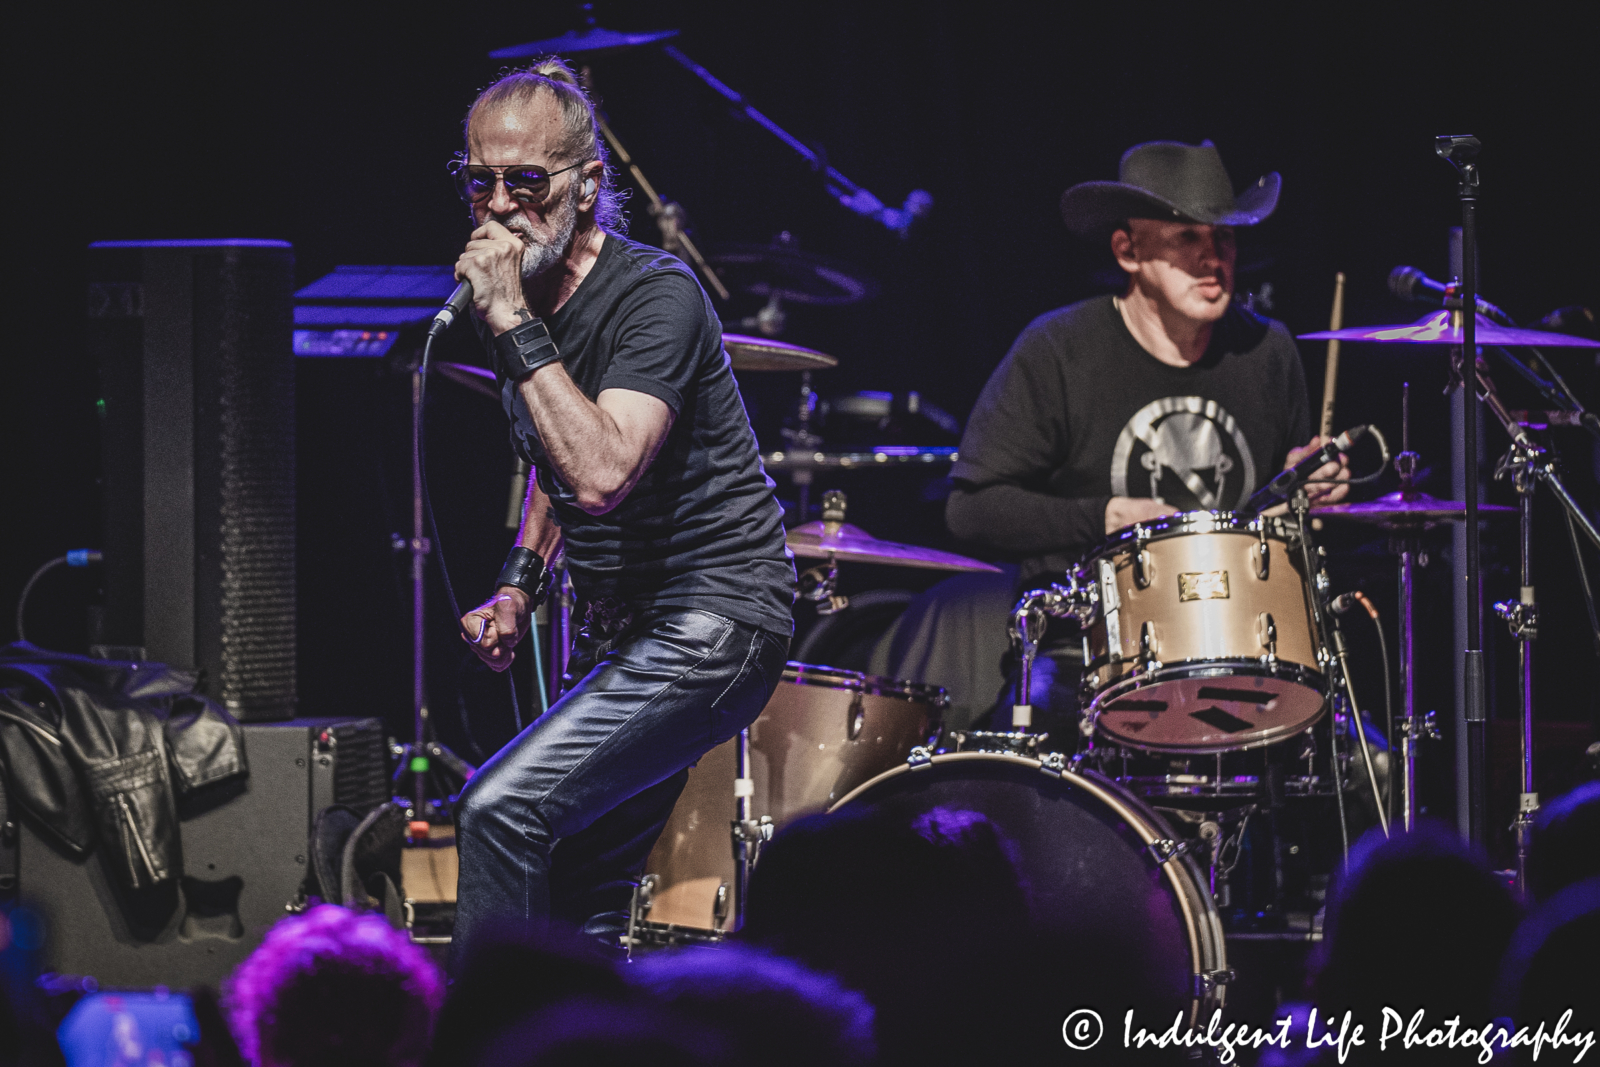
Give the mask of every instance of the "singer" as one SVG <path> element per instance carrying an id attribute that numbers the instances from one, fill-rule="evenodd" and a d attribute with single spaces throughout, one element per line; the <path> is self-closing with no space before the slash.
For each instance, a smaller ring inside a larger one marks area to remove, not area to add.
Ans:
<path id="1" fill-rule="evenodd" d="M 452 967 L 496 919 L 567 921 L 615 948 L 624 930 L 632 885 L 686 781 L 688 765 L 754 720 L 779 682 L 792 632 L 793 567 L 775 499 L 722 344 L 720 322 L 691 271 L 675 257 L 623 237 L 618 201 L 591 102 L 566 64 L 552 57 L 503 77 L 480 93 L 465 118 L 466 150 L 453 167 L 475 227 L 456 265 L 457 277 L 471 283 L 478 331 L 494 361 L 515 448 L 533 467 L 518 540 L 490 599 L 461 619 L 476 654 L 496 671 L 506 669 L 548 580 L 546 563 L 564 551 L 584 619 L 561 699 L 482 767 L 464 790 L 456 810 L 460 872 Z"/>
<path id="2" fill-rule="evenodd" d="M 1276 209 L 1280 175 L 1267 174 L 1237 196 L 1215 146 L 1156 142 L 1136 146 L 1123 154 L 1118 182 L 1083 182 L 1065 191 L 1060 205 L 1066 226 L 1081 237 L 1106 243 L 1127 280 L 1122 294 L 1093 298 L 1044 314 L 1025 329 L 984 387 L 961 442 L 946 514 L 953 533 L 1021 558 L 1021 589 L 1054 579 L 1105 535 L 1127 525 L 1183 511 L 1236 509 L 1278 470 L 1292 466 L 1321 446 L 1312 433 L 1304 375 L 1294 340 L 1286 328 L 1234 303 L 1237 257 L 1235 228 L 1260 224 Z M 1076 632 L 1053 620 L 1033 673 L 1035 727 L 1064 740 L 1075 736 L 1081 654 Z M 993 712 L 992 729 L 1009 725 L 1015 671 Z M 1312 484 L 1307 490 L 1315 504 L 1342 499 L 1346 485 Z M 1315 472 L 1318 479 L 1348 479 L 1342 459 Z"/>

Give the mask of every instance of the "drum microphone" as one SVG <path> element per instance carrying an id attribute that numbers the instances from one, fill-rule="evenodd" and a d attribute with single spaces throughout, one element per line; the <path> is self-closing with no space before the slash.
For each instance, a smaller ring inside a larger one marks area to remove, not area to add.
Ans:
<path id="1" fill-rule="evenodd" d="M 1278 502 L 1287 500 L 1323 466 L 1338 461 L 1340 453 L 1348 452 L 1354 443 L 1367 434 L 1369 425 L 1360 425 L 1347 430 L 1289 468 L 1280 473 L 1254 493 L 1239 511 L 1242 516 L 1254 515 Z"/>
<path id="2" fill-rule="evenodd" d="M 428 329 L 428 338 L 436 338 L 447 330 L 460 315 L 471 305 L 473 297 L 473 288 L 470 281 L 462 280 L 457 286 L 446 303 L 430 322 Z"/>
<path id="3" fill-rule="evenodd" d="M 1404 301 L 1423 303 L 1444 307 L 1460 306 L 1460 292 L 1454 288 L 1429 277 L 1420 269 L 1409 266 L 1396 266 L 1388 276 L 1388 287 L 1393 295 Z M 1479 296 L 1477 300 L 1477 312 L 1490 318 L 1505 322 L 1512 321 L 1501 309 Z"/>

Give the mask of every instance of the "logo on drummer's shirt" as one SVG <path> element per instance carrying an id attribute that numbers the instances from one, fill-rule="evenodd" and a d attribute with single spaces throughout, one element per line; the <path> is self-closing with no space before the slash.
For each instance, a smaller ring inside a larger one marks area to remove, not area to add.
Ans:
<path id="1" fill-rule="evenodd" d="M 1150 403 L 1133 415 L 1118 437 L 1112 459 L 1111 482 L 1113 495 L 1155 498 L 1182 510 L 1228 510 L 1242 505 L 1256 486 L 1254 461 L 1243 434 L 1234 417 L 1214 401 L 1190 396 L 1164 398 Z"/>

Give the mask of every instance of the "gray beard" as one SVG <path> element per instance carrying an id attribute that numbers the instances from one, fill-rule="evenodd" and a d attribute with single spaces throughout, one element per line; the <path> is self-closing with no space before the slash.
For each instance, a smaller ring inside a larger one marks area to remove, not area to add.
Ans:
<path id="1" fill-rule="evenodd" d="M 569 195 L 564 197 L 550 219 L 555 232 L 552 242 L 543 243 L 536 237 L 526 219 L 520 213 L 496 220 L 522 239 L 525 246 L 519 270 L 523 281 L 530 281 L 552 268 L 562 259 L 571 244 L 577 223 L 576 197 Z"/>

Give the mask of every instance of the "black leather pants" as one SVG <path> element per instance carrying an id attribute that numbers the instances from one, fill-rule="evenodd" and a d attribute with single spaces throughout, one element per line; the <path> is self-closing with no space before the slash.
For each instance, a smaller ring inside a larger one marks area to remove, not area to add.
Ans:
<path id="1" fill-rule="evenodd" d="M 633 884 L 683 788 L 690 764 L 755 720 L 780 681 L 789 643 L 783 637 L 708 612 L 656 609 L 645 612 L 610 640 L 580 633 L 568 678 L 579 678 L 549 710 L 490 759 L 464 789 L 456 809 L 460 872 L 451 968 L 460 969 L 464 948 L 474 937 L 492 937 L 495 920 L 540 921 L 552 917 L 579 927 L 615 947 L 624 930 Z"/>

